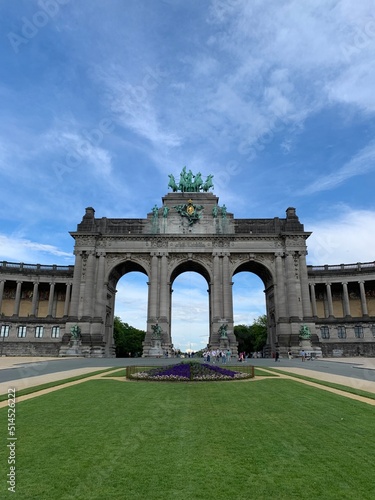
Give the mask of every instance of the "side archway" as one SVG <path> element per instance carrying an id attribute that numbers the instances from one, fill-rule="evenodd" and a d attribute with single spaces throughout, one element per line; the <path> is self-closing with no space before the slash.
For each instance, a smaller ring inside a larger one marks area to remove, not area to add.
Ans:
<path id="1" fill-rule="evenodd" d="M 265 303 L 265 307 L 267 319 L 267 349 L 274 351 L 278 346 L 276 331 L 276 327 L 275 310 L 276 306 L 275 302 L 275 281 L 272 269 L 265 264 L 255 260 L 249 260 L 251 261 L 244 262 L 238 265 L 233 272 L 233 280 L 235 275 L 245 272 L 256 275 L 262 282 L 264 286 Z"/>
<path id="2" fill-rule="evenodd" d="M 130 273 L 136 272 L 141 273 L 148 277 L 148 271 L 143 265 L 133 260 L 125 260 L 111 267 L 108 273 L 108 277 L 104 284 L 103 296 L 105 307 L 105 337 L 107 345 L 111 345 L 114 349 L 113 329 L 115 310 L 115 304 L 117 289 L 117 284 L 122 277 Z M 147 311 L 145 311 L 145 326 L 147 321 Z"/>

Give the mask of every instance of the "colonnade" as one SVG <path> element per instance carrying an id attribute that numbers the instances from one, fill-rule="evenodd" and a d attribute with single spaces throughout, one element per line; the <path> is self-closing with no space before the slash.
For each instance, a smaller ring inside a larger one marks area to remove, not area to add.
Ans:
<path id="1" fill-rule="evenodd" d="M 33 317 L 38 317 L 39 301 L 39 293 L 40 285 L 44 286 L 48 285 L 48 296 L 47 317 L 62 317 L 56 315 L 55 312 L 57 301 L 55 290 L 57 285 L 65 287 L 65 294 L 63 314 L 62 316 L 68 316 L 69 314 L 71 289 L 72 289 L 72 282 L 70 281 L 63 283 L 49 280 L 46 282 L 38 280 L 39 281 L 32 281 L 31 307 L 28 316 Z M 7 288 L 7 284 L 16 284 L 15 289 L 15 293 L 13 301 L 12 314 L 13 317 L 19 317 L 22 297 L 23 286 L 27 284 L 27 290 L 30 290 L 30 281 L 23 280 L 17 279 L 19 280 L 2 279 L 0 282 L 0 313 L 5 313 L 2 311 L 5 292 Z"/>
<path id="2" fill-rule="evenodd" d="M 326 308 L 325 309 L 327 318 L 335 318 L 334 310 L 332 288 L 333 285 L 341 284 L 342 288 L 342 299 L 343 317 L 351 317 L 352 315 L 348 286 L 354 284 L 358 285 L 359 295 L 362 317 L 368 317 L 369 315 L 368 306 L 366 296 L 366 282 L 363 280 L 352 280 L 354 281 L 330 282 L 309 282 L 312 312 L 314 317 L 318 317 L 318 313 L 316 293 L 316 286 L 321 285 L 325 287 Z"/>

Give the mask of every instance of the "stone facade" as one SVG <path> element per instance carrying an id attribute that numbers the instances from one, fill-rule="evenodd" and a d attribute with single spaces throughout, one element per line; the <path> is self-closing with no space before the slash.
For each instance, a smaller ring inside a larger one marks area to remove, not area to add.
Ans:
<path id="1" fill-rule="evenodd" d="M 368 356 L 375 356 L 375 262 L 369 263 L 345 264 L 329 266 L 308 266 L 308 273 L 313 314 L 316 325 L 316 332 L 322 347 L 323 355 L 328 356 L 340 355 L 353 356 L 363 355 Z"/>
<path id="2" fill-rule="evenodd" d="M 237 346 L 234 334 L 232 288 L 233 276 L 243 271 L 257 274 L 264 283 L 268 328 L 269 352 L 278 348 L 282 354 L 290 349 L 298 351 L 300 347 L 299 333 L 303 325 L 310 328 L 312 347 L 322 348 L 324 355 L 336 355 L 341 349 L 343 354 L 374 354 L 375 299 L 373 295 L 375 279 L 375 264 L 350 266 L 312 267 L 306 265 L 306 241 L 310 234 L 300 222 L 294 208 L 287 208 L 285 218 L 261 219 L 236 219 L 212 192 L 173 192 L 164 196 L 160 207 L 155 206 L 145 219 L 120 219 L 96 218 L 94 209 L 89 207 L 72 235 L 75 241 L 75 265 L 66 267 L 2 263 L 0 270 L 1 353 L 9 355 L 22 354 L 29 355 L 62 355 L 69 350 L 71 328 L 77 324 L 80 328 L 82 353 L 86 356 L 114 356 L 113 323 L 116 286 L 119 279 L 128 272 L 138 271 L 148 276 L 148 306 L 145 312 L 146 337 L 142 356 L 154 356 L 166 351 L 173 353 L 173 326 L 171 322 L 171 294 L 174 280 L 184 271 L 196 271 L 207 280 L 209 299 L 209 344 L 211 348 L 230 347 L 235 355 Z M 225 338 L 220 337 L 219 330 L 224 323 L 227 327 Z"/>

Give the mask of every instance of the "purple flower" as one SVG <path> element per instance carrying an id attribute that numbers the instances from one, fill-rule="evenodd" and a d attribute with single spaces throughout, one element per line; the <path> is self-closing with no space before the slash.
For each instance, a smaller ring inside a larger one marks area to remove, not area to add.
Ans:
<path id="1" fill-rule="evenodd" d="M 197 380 L 229 380 L 237 378 L 249 378 L 250 374 L 234 371 L 205 363 L 200 363 L 196 361 L 190 362 L 183 362 L 175 365 L 164 367 L 155 368 L 148 371 L 141 372 L 133 375 L 132 378 L 137 378 L 147 380 L 176 380 L 180 381 Z"/>

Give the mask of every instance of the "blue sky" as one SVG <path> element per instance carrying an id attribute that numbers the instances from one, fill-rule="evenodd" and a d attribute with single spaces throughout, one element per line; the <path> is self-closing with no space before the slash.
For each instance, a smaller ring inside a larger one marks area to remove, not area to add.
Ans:
<path id="1" fill-rule="evenodd" d="M 73 264 L 73 241 L 68 232 L 74 230 L 88 205 L 95 207 L 97 217 L 145 217 L 167 192 L 168 173 L 178 176 L 184 164 L 194 172 L 214 175 L 214 192 L 236 217 L 284 217 L 287 206 L 294 206 L 307 231 L 314 231 L 308 242 L 308 264 L 331 264 L 374 261 L 375 111 L 375 13 L 373 1 L 345 1 L 219 0 L 215 1 L 145 0 L 57 0 L 41 1 L 21 0 L 0 4 L 1 61 L 0 96 L 1 101 L 0 144 L 1 199 L 0 212 L 0 260 L 64 264 Z M 175 283 L 174 325 L 183 325 L 175 335 L 176 345 L 195 347 L 206 342 L 207 288 L 201 276 L 183 274 Z M 234 285 L 236 323 L 250 323 L 264 310 L 261 281 L 251 276 L 239 276 Z M 120 280 L 117 310 L 124 320 L 144 330 L 144 283 L 129 276 Z M 133 296 L 139 296 L 139 306 L 134 306 Z M 186 322 L 193 326 L 186 335 Z"/>

